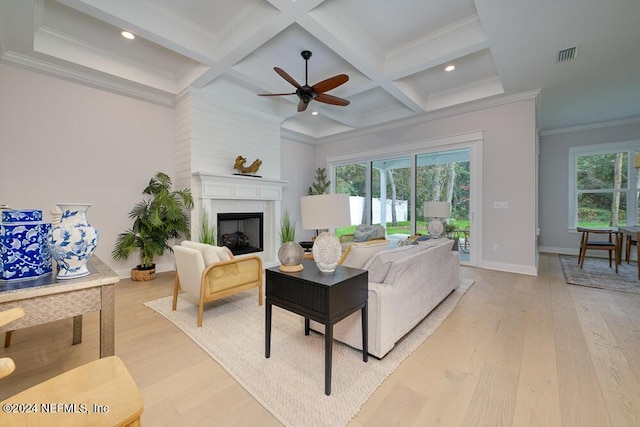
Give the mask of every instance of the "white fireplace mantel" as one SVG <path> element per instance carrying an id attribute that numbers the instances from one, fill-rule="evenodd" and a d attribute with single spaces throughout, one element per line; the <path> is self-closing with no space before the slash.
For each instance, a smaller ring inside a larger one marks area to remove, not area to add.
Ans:
<path id="1" fill-rule="evenodd" d="M 192 174 L 194 183 L 192 190 L 196 206 L 192 213 L 192 235 L 197 232 L 196 224 L 199 224 L 200 211 L 205 210 L 214 221 L 219 212 L 251 212 L 262 211 L 264 215 L 264 251 L 259 254 L 263 260 L 268 265 L 275 263 L 277 256 L 278 240 L 281 218 L 281 205 L 283 188 L 289 183 L 285 181 L 240 175 L 222 175 L 206 174 L 197 172 Z"/>
<path id="2" fill-rule="evenodd" d="M 252 200 L 265 200 L 278 201 L 282 200 L 282 193 L 283 189 L 289 182 L 250 176 L 236 175 L 220 175 L 204 174 L 197 172 L 192 175 L 199 181 L 198 191 L 201 193 L 195 196 L 204 199 L 229 199 Z"/>

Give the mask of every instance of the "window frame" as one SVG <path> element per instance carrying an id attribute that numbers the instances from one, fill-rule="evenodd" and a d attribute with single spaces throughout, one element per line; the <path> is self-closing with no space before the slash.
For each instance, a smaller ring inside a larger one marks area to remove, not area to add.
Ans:
<path id="1" fill-rule="evenodd" d="M 615 193 L 615 189 L 595 190 L 579 190 L 577 187 L 577 157 L 610 154 L 623 152 L 627 153 L 627 189 L 618 191 L 625 194 L 627 207 L 626 214 L 626 224 L 618 224 L 621 225 L 636 225 L 638 222 L 638 188 L 636 187 L 638 170 L 634 166 L 634 161 L 636 153 L 640 153 L 640 140 L 632 140 L 626 141 L 606 143 L 569 147 L 568 166 L 568 188 L 569 192 L 568 203 L 568 225 L 569 231 L 577 232 L 576 228 L 578 224 L 578 196 L 583 193 Z"/>

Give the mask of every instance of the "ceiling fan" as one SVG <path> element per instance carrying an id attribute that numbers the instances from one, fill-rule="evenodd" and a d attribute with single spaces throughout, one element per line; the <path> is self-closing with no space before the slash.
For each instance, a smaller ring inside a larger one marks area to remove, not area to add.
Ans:
<path id="1" fill-rule="evenodd" d="M 275 72 L 296 88 L 296 92 L 288 93 L 266 94 L 257 94 L 260 96 L 274 96 L 297 95 L 300 99 L 297 110 L 299 112 L 305 111 L 310 101 L 315 100 L 320 102 L 334 105 L 347 106 L 351 102 L 345 99 L 330 95 L 324 93 L 347 82 L 350 78 L 345 74 L 340 74 L 322 81 L 312 86 L 308 86 L 308 59 L 312 56 L 312 52 L 306 50 L 301 52 L 301 55 L 305 61 L 305 83 L 303 87 L 295 81 L 291 76 L 279 67 L 274 67 Z"/>

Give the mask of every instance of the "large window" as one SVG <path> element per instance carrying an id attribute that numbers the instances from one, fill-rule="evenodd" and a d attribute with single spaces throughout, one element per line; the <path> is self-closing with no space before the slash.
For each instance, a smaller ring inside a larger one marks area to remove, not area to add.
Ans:
<path id="1" fill-rule="evenodd" d="M 335 192 L 350 195 L 351 213 L 351 226 L 338 229 L 337 235 L 353 233 L 356 224 L 381 224 L 386 230 L 386 235 L 390 238 L 401 240 L 415 233 L 427 234 L 427 220 L 424 215 L 424 202 L 429 201 L 445 201 L 451 204 L 451 215 L 443 219 L 448 223 L 446 233 L 468 230 L 469 224 L 470 178 L 470 149 L 463 149 L 433 152 L 428 154 L 419 154 L 336 165 L 334 168 Z"/>
<path id="2" fill-rule="evenodd" d="M 371 220 L 373 224 L 382 224 L 386 229 L 387 235 L 410 236 L 413 232 L 410 221 L 411 203 L 411 157 L 372 161 L 372 191 Z"/>
<path id="3" fill-rule="evenodd" d="M 621 225 L 636 225 L 638 221 L 638 196 L 640 187 L 638 181 L 638 176 L 635 160 L 640 150 L 640 143 L 636 142 L 605 144 L 593 146 L 575 147 L 570 148 L 570 198 L 569 227 L 574 228 L 578 226 L 596 228 L 603 228 L 614 227 Z"/>
<path id="4" fill-rule="evenodd" d="M 417 232 L 424 234 L 428 233 L 427 229 L 428 219 L 424 217 L 423 206 L 426 201 L 446 201 L 451 203 L 451 215 L 446 220 L 448 230 L 466 230 L 469 226 L 470 174 L 470 149 L 444 151 L 416 156 L 416 226 Z"/>
<path id="5" fill-rule="evenodd" d="M 355 224 L 365 224 L 369 223 L 369 212 L 367 192 L 369 170 L 367 162 L 340 165 L 335 167 L 335 193 L 347 194 L 350 196 L 351 216 L 351 222 L 352 226 L 343 227 L 336 230 L 336 235 L 351 234 L 355 232 Z"/>
<path id="6" fill-rule="evenodd" d="M 400 242 L 415 233 L 428 234 L 424 211 L 426 201 L 444 201 L 450 203 L 451 209 L 445 229 L 448 237 L 458 239 L 461 264 L 476 266 L 476 258 L 482 245 L 482 228 L 477 226 L 482 220 L 482 212 L 477 209 L 482 177 L 482 133 L 477 132 L 399 145 L 392 145 L 326 159 L 331 179 L 331 191 L 350 195 L 351 225 L 336 230 L 337 235 L 354 233 L 358 224 L 379 224 L 384 227 L 387 239 Z"/>

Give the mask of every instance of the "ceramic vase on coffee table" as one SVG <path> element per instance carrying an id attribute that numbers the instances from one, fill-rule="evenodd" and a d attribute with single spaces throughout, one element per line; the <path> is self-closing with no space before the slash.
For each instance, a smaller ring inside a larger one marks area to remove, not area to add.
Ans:
<path id="1" fill-rule="evenodd" d="M 48 238 L 48 242 L 52 258 L 56 261 L 59 269 L 56 279 L 71 279 L 86 276 L 90 274 L 86 264 L 96 248 L 98 239 L 98 232 L 87 220 L 86 213 L 91 204 L 57 204 L 62 213 L 59 223 L 52 228 Z"/>

